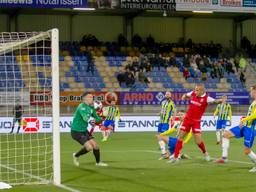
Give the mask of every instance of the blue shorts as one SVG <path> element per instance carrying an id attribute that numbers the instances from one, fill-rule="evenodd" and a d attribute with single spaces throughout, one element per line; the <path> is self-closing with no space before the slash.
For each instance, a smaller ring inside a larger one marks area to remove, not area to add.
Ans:
<path id="1" fill-rule="evenodd" d="M 104 127 L 112 126 L 113 128 L 115 126 L 115 122 L 112 120 L 105 120 L 103 124 Z"/>
<path id="2" fill-rule="evenodd" d="M 236 127 L 230 129 L 230 131 L 234 134 L 236 138 L 239 138 L 244 137 L 244 146 L 250 148 L 252 147 L 254 140 L 255 132 L 254 127 L 250 128 L 246 126 L 245 126 L 241 128 L 238 127 L 240 126 L 236 126 Z"/>
<path id="3" fill-rule="evenodd" d="M 225 129 L 226 127 L 227 120 L 217 120 L 216 129 Z"/>
<path id="4" fill-rule="evenodd" d="M 167 123 L 159 123 L 158 128 L 158 133 L 162 133 L 168 130 L 169 128 L 169 124 Z"/>
<path id="5" fill-rule="evenodd" d="M 175 149 L 178 139 L 173 137 L 169 137 L 169 139 L 168 148 L 171 154 L 174 154 Z"/>

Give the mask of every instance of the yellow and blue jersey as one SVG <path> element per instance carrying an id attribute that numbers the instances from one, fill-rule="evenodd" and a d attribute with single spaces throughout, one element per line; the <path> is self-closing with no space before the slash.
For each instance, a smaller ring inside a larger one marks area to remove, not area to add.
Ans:
<path id="1" fill-rule="evenodd" d="M 169 124 L 171 116 L 172 116 L 172 114 L 176 112 L 176 108 L 174 102 L 171 100 L 166 99 L 162 102 L 161 106 L 160 119 L 160 123 L 167 124 Z"/>
<path id="2" fill-rule="evenodd" d="M 250 148 L 253 146 L 254 138 L 255 134 L 256 116 L 256 99 L 250 106 L 248 110 L 247 116 L 246 117 L 241 119 L 241 121 L 246 125 L 242 127 L 237 126 L 229 130 L 236 136 L 234 137 L 238 138 L 244 137 L 244 146 Z"/>
<path id="3" fill-rule="evenodd" d="M 118 107 L 116 106 L 108 106 L 107 114 L 106 119 L 107 120 L 115 121 L 115 120 L 117 116 L 120 121 L 120 112 Z"/>
<path id="4" fill-rule="evenodd" d="M 218 120 L 227 120 L 229 116 L 230 121 L 232 118 L 232 112 L 231 107 L 229 103 L 220 103 L 222 104 L 218 104 L 214 113 L 214 116 L 218 116 Z"/>
<path id="5" fill-rule="evenodd" d="M 246 122 L 246 125 L 247 127 L 256 128 L 255 124 L 256 126 L 256 100 L 254 101 L 253 101 L 248 110 L 248 112 L 246 118 L 245 117 L 242 121 Z"/>

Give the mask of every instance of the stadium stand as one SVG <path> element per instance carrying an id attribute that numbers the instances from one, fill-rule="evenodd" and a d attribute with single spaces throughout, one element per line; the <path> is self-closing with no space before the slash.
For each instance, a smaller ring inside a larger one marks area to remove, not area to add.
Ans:
<path id="1" fill-rule="evenodd" d="M 141 52 L 137 48 L 129 47 L 120 47 L 120 51 L 118 55 L 106 56 L 116 53 L 112 45 L 94 47 L 90 46 L 82 46 L 77 42 L 60 42 L 60 80 L 61 82 L 60 87 L 61 91 L 83 91 L 85 87 L 90 91 L 107 91 L 111 90 L 120 91 L 163 91 L 167 89 L 174 91 L 181 92 L 191 90 L 196 82 L 198 83 L 202 81 L 201 76 L 184 78 L 183 74 L 184 70 L 184 55 L 175 57 L 174 65 L 169 63 L 165 66 L 161 64 L 157 65 L 151 63 L 156 61 L 150 61 L 151 65 L 151 68 L 148 72 L 142 71 L 148 79 L 150 83 L 143 83 L 138 80 L 138 73 L 135 73 L 135 81 L 131 86 L 127 86 L 125 83 L 119 84 L 117 76 L 121 71 L 125 71 L 128 64 L 133 64 L 134 61 L 139 62 Z M 8 86 L 13 87 L 14 83 L 17 90 L 18 91 L 20 87 L 25 87 L 27 83 L 32 87 L 37 87 L 37 85 L 43 87 L 51 85 L 50 64 L 51 60 L 49 56 L 44 56 L 23 55 L 15 58 L 11 57 L 7 57 L 5 61 L 7 64 L 15 60 L 14 65 L 7 65 L 7 73 L 5 73 L 2 64 L 0 67 L 0 79 L 8 79 L 8 82 L 0 81 L 0 88 Z M 235 70 L 235 66 L 233 66 L 235 73 L 228 73 L 225 71 L 222 78 L 212 78 L 209 72 L 204 82 L 206 87 L 210 91 L 234 91 L 241 92 L 246 91 L 246 84 L 244 84 L 239 80 L 240 73 Z M 21 73 L 20 70 L 25 71 L 33 71 L 33 68 L 38 67 L 43 67 L 42 62 L 46 63 L 42 72 L 32 75 L 40 77 L 38 81 L 36 77 L 34 81 L 30 82 L 26 79 L 26 72 Z M 93 71 L 88 70 L 88 52 L 94 53 Z M 170 61 L 170 54 L 163 54 L 164 61 Z M 10 77 L 8 71 L 15 71 L 16 80 L 11 76 Z M 256 68 L 256 60 L 252 58 L 252 68 Z M 218 58 L 212 58 L 211 62 L 218 62 Z M 173 49 L 182 52 L 177 47 Z M 129 56 L 123 54 L 129 52 Z M 23 65 L 23 63 L 28 63 L 28 65 Z M 30 68 L 30 70 L 26 70 L 25 68 Z M 186 53 L 184 49 L 182 53 Z"/>

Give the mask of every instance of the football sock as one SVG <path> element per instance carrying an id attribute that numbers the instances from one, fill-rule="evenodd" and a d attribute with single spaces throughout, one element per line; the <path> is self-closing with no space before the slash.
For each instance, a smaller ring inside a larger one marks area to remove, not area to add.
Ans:
<path id="1" fill-rule="evenodd" d="M 166 153 L 165 142 L 162 140 L 161 140 L 158 142 L 161 150 L 161 153 L 164 154 Z"/>
<path id="2" fill-rule="evenodd" d="M 253 161 L 251 162 L 256 163 L 256 155 L 252 150 L 248 155 L 248 157 Z"/>
<path id="3" fill-rule="evenodd" d="M 220 142 L 221 140 L 221 131 L 219 130 L 216 131 L 217 142 Z"/>
<path id="4" fill-rule="evenodd" d="M 89 152 L 89 151 L 86 150 L 85 147 L 82 147 L 75 155 L 75 157 L 78 157 L 85 154 Z"/>
<path id="5" fill-rule="evenodd" d="M 199 144 L 198 145 L 198 146 L 201 150 L 203 153 L 204 155 L 206 152 L 205 146 L 203 141 Z"/>
<path id="6" fill-rule="evenodd" d="M 98 149 L 93 149 L 93 153 L 95 157 L 96 163 L 99 163 L 100 161 L 100 150 Z"/>
<path id="7" fill-rule="evenodd" d="M 183 141 L 179 139 L 176 145 L 174 153 L 174 158 L 178 158 L 179 156 L 180 150 L 182 149 Z"/>
<path id="8" fill-rule="evenodd" d="M 222 158 L 226 159 L 228 156 L 228 151 L 230 140 L 224 137 L 223 136 L 222 143 Z"/>

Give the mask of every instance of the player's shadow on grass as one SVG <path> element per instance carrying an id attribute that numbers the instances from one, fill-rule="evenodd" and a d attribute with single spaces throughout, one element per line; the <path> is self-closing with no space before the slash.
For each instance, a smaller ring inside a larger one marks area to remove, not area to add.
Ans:
<path id="1" fill-rule="evenodd" d="M 84 175 L 85 170 L 88 174 L 96 174 L 100 173 L 96 170 L 91 169 L 87 169 L 83 167 L 80 167 L 76 169 L 81 171 L 79 172 L 82 172 L 82 174 L 80 174 L 71 178 L 63 180 L 61 181 L 64 183 L 66 183 L 74 181 L 80 179 L 84 177 L 86 177 L 85 173 Z M 91 164 L 90 167 L 92 167 Z"/>

